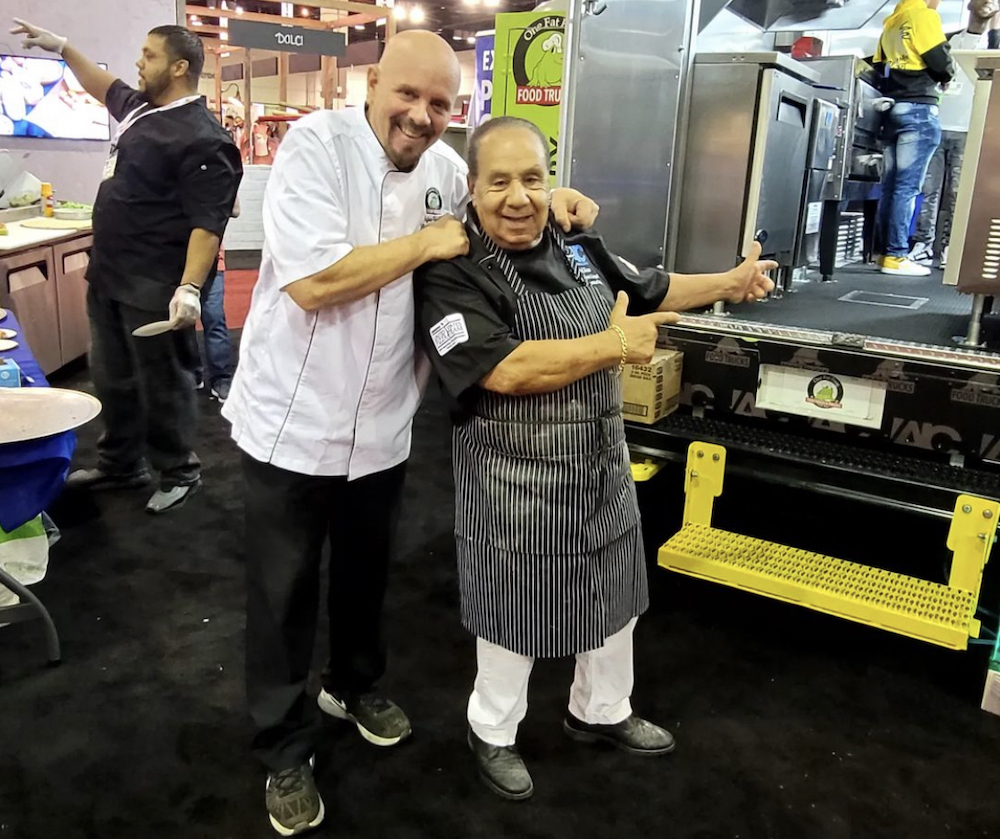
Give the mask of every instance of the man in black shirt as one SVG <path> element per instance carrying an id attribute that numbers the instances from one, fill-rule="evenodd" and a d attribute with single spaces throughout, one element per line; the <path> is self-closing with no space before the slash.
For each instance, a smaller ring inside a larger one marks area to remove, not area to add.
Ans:
<path id="1" fill-rule="evenodd" d="M 197 416 L 192 369 L 198 364 L 193 327 L 200 314 L 200 288 L 214 272 L 220 242 L 235 199 L 242 171 L 238 150 L 196 91 L 205 56 L 199 38 L 181 26 L 161 26 L 150 31 L 138 62 L 139 90 L 133 89 L 86 58 L 64 38 L 19 19 L 12 33 L 25 35 L 24 44 L 60 54 L 87 92 L 102 102 L 119 123 L 94 206 L 92 258 L 87 272 L 92 376 L 102 404 L 105 432 L 98 444 L 98 467 L 71 473 L 68 486 L 108 489 L 139 487 L 151 481 L 145 455 L 160 473 L 160 486 L 147 505 L 147 512 L 160 513 L 180 506 L 200 485 L 200 463 L 193 450 Z M 134 337 L 132 331 L 151 322 L 170 320 L 170 330 L 152 337 Z"/>
<path id="2" fill-rule="evenodd" d="M 723 274 L 688 276 L 637 268 L 608 251 L 599 236 L 587 232 L 566 237 L 549 222 L 548 142 L 533 124 L 503 116 L 481 125 L 469 143 L 468 255 L 420 266 L 415 273 L 416 328 L 447 391 L 460 402 L 452 441 L 456 494 L 456 541 L 463 624 L 477 636 L 478 672 L 468 706 L 468 740 L 485 783 L 501 797 L 518 800 L 532 795 L 533 782 L 515 747 L 517 728 L 526 711 L 528 679 L 535 659 L 575 655 L 577 665 L 563 730 L 582 742 L 605 741 L 633 754 L 662 755 L 674 750 L 673 735 L 632 713 L 632 630 L 649 602 L 639 516 L 625 438 L 619 376 L 626 362 L 648 363 L 655 348 L 659 324 L 677 320 L 673 312 L 724 300 L 739 302 L 762 298 L 774 285 L 763 273 L 777 264 L 757 261 L 760 244 L 743 264 Z"/>

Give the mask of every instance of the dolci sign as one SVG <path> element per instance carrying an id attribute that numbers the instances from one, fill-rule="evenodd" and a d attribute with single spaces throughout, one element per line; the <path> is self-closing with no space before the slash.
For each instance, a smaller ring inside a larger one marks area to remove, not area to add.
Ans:
<path id="1" fill-rule="evenodd" d="M 346 38 L 343 34 L 331 31 L 250 22 L 231 18 L 228 28 L 230 44 L 250 48 L 258 48 L 306 54 L 330 56 L 343 56 L 346 50 Z"/>

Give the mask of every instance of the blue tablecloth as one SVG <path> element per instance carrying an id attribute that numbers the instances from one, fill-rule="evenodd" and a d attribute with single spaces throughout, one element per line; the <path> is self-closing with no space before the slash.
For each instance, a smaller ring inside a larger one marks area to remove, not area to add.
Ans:
<path id="1" fill-rule="evenodd" d="M 0 444 L 0 528 L 8 532 L 28 522 L 48 507 L 61 491 L 76 444 L 75 432 L 69 431 L 36 440 L 17 443 Z M 0 328 L 8 328 L 17 331 L 18 348 L 2 352 L 3 356 L 15 360 L 22 372 L 22 376 L 30 377 L 34 382 L 21 381 L 24 387 L 47 387 L 48 384 L 24 339 L 21 328 L 13 314 L 8 312 L 7 317 L 0 321 Z"/>

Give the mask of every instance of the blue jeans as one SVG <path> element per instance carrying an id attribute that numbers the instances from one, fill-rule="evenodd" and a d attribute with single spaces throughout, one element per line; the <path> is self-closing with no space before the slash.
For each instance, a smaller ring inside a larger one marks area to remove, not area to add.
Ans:
<path id="1" fill-rule="evenodd" d="M 209 385 L 213 387 L 222 381 L 231 380 L 233 374 L 232 347 L 225 317 L 224 306 L 224 272 L 217 271 L 216 276 L 202 290 L 201 297 L 202 313 L 201 318 L 204 331 L 204 339 Z"/>
<path id="2" fill-rule="evenodd" d="M 909 234 L 916 198 L 921 189 L 929 163 L 941 140 L 941 133 L 937 106 L 921 103 L 899 102 L 885 115 L 883 139 L 885 166 L 878 212 L 878 225 L 881 233 L 884 255 L 904 258 L 909 252 Z"/>

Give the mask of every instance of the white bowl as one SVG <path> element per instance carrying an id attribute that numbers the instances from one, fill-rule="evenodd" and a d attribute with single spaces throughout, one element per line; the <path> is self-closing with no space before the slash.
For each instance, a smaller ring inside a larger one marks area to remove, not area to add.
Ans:
<path id="1" fill-rule="evenodd" d="M 85 220 L 92 218 L 92 210 L 76 208 L 63 208 L 55 207 L 53 210 L 53 217 L 61 219 L 74 220 Z"/>

